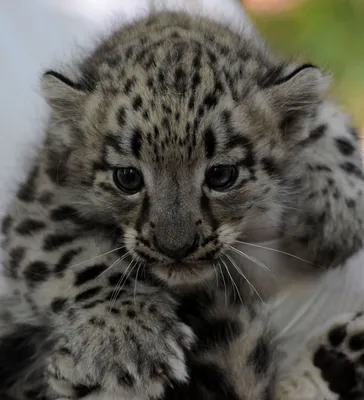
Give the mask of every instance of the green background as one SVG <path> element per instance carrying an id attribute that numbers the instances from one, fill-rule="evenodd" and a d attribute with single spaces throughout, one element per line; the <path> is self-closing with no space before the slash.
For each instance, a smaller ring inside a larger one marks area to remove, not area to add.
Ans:
<path id="1" fill-rule="evenodd" d="M 345 108 L 352 115 L 362 134 L 364 134 L 364 0 L 306 0 L 284 11 L 259 13 L 250 10 L 249 13 L 268 43 L 282 55 L 299 57 L 304 61 L 310 61 L 318 65 L 333 75 L 333 90 L 334 96 Z"/>

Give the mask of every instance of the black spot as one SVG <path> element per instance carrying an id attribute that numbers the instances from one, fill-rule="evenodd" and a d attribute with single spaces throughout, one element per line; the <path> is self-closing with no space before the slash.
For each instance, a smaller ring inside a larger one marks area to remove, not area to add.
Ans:
<path id="1" fill-rule="evenodd" d="M 35 199 L 36 191 L 36 181 L 38 174 L 38 167 L 33 167 L 28 177 L 26 182 L 22 184 L 17 194 L 17 197 L 21 200 L 25 202 L 31 202 Z"/>
<path id="2" fill-rule="evenodd" d="M 188 106 L 189 110 L 190 110 L 194 109 L 195 103 L 195 95 L 193 92 L 189 99 Z"/>
<path id="3" fill-rule="evenodd" d="M 211 93 L 207 95 L 206 96 L 203 102 L 205 106 L 209 109 L 216 107 L 218 101 L 217 97 L 215 93 Z"/>
<path id="4" fill-rule="evenodd" d="M 178 67 L 175 72 L 175 84 L 177 92 L 181 94 L 185 93 L 187 89 L 187 79 L 186 72 L 180 67 Z"/>
<path id="5" fill-rule="evenodd" d="M 24 258 L 26 251 L 24 247 L 15 247 L 10 250 L 9 255 L 9 265 L 11 269 L 12 275 L 15 276 L 16 272 L 19 268 L 20 264 Z"/>
<path id="6" fill-rule="evenodd" d="M 150 117 L 149 115 L 149 111 L 148 110 L 144 110 L 142 115 L 145 120 L 149 121 Z"/>
<path id="7" fill-rule="evenodd" d="M 364 349 L 364 333 L 360 333 L 352 336 L 349 341 L 349 345 L 350 349 L 354 351 L 358 351 Z"/>
<path id="8" fill-rule="evenodd" d="M 351 174 L 358 178 L 362 180 L 364 180 L 364 175 L 362 170 L 354 164 L 350 162 L 346 162 L 341 164 L 340 163 L 340 168 L 342 169 L 349 174 Z"/>
<path id="9" fill-rule="evenodd" d="M 81 398 L 85 397 L 94 392 L 100 390 L 100 386 L 96 385 L 95 386 L 77 385 L 78 386 L 73 386 L 73 388 L 74 394 L 76 398 Z"/>
<path id="10" fill-rule="evenodd" d="M 37 220 L 29 218 L 21 222 L 16 228 L 17 233 L 21 235 L 25 235 L 26 236 L 34 234 L 45 228 L 46 224 L 42 221 Z"/>
<path id="11" fill-rule="evenodd" d="M 99 294 L 102 289 L 101 285 L 97 287 L 95 287 L 91 288 L 79 293 L 80 294 L 76 295 L 75 300 L 77 302 L 88 300 L 98 294 Z"/>
<path id="12" fill-rule="evenodd" d="M 50 272 L 48 267 L 47 264 L 41 261 L 34 261 L 26 267 L 25 272 L 24 270 L 24 275 L 26 279 L 29 283 L 31 285 L 43 282 L 47 280 L 49 276 Z"/>
<path id="13" fill-rule="evenodd" d="M 310 142 L 316 141 L 323 137 L 327 129 L 327 125 L 325 124 L 321 124 L 323 125 L 320 125 L 310 132 L 309 137 Z"/>
<path id="14" fill-rule="evenodd" d="M 66 252 L 62 255 L 58 262 L 55 266 L 53 271 L 55 274 L 59 274 L 65 271 L 74 258 L 81 253 L 82 249 L 83 248 L 76 248 L 78 249 L 73 249 Z"/>
<path id="15" fill-rule="evenodd" d="M 207 158 L 210 159 L 214 156 L 215 152 L 216 144 L 215 136 L 213 131 L 211 128 L 207 128 L 204 134 L 205 149 L 205 153 Z"/>
<path id="16" fill-rule="evenodd" d="M 124 107 L 122 106 L 121 106 L 118 111 L 117 114 L 117 119 L 118 123 L 122 128 L 125 124 L 126 118 L 126 111 Z"/>
<path id="17" fill-rule="evenodd" d="M 135 130 L 133 134 L 132 139 L 131 145 L 134 156 L 139 159 L 142 145 L 142 138 L 141 134 L 139 130 Z"/>
<path id="18" fill-rule="evenodd" d="M 91 317 L 93 318 L 90 318 L 89 322 L 91 323 L 89 324 L 95 325 L 101 327 L 105 327 L 106 325 L 106 323 L 104 319 L 95 317 Z"/>
<path id="19" fill-rule="evenodd" d="M 207 54 L 211 62 L 211 63 L 215 64 L 217 61 L 217 57 L 211 50 L 207 50 Z"/>
<path id="20" fill-rule="evenodd" d="M 346 327 L 345 325 L 343 326 L 339 326 L 333 329 L 329 332 L 328 337 L 330 344 L 335 347 L 341 345 L 347 334 Z"/>
<path id="21" fill-rule="evenodd" d="M 57 250 L 64 245 L 68 244 L 75 240 L 77 238 L 73 235 L 63 234 L 50 234 L 45 238 L 43 246 L 43 250 L 48 251 L 52 251 Z"/>
<path id="22" fill-rule="evenodd" d="M 69 349 L 65 347 L 62 347 L 58 349 L 58 353 L 62 355 L 70 355 L 72 354 L 70 350 Z"/>
<path id="23" fill-rule="evenodd" d="M 265 157 L 267 158 L 263 158 L 261 162 L 264 170 L 269 176 L 275 176 L 279 175 L 279 170 L 277 166 L 271 158 Z"/>
<path id="24" fill-rule="evenodd" d="M 97 301 L 93 301 L 82 305 L 82 308 L 85 309 L 90 309 L 96 307 L 98 305 L 103 303 L 103 301 L 101 300 L 95 300 Z"/>
<path id="25" fill-rule="evenodd" d="M 106 264 L 100 263 L 102 264 L 97 264 L 90 267 L 88 267 L 81 271 L 76 273 L 76 276 L 75 285 L 78 286 L 95 279 L 99 277 L 101 273 L 105 271 L 108 267 Z"/>
<path id="26" fill-rule="evenodd" d="M 140 95 L 137 95 L 134 99 L 132 105 L 134 110 L 137 111 L 141 108 L 143 103 L 142 99 Z"/>
<path id="27" fill-rule="evenodd" d="M 353 199 L 346 199 L 346 204 L 348 208 L 355 208 L 356 206 L 356 201 Z"/>
<path id="28" fill-rule="evenodd" d="M 120 310 L 114 307 L 113 306 L 110 310 L 111 313 L 115 315 L 119 315 L 120 314 Z"/>
<path id="29" fill-rule="evenodd" d="M 343 137 L 341 138 L 336 138 L 335 141 L 336 146 L 341 153 L 346 156 L 349 156 L 353 154 L 355 150 L 355 146 L 354 145 L 350 143 L 350 141 Z"/>
<path id="30" fill-rule="evenodd" d="M 54 221 L 60 221 L 69 220 L 73 221 L 75 219 L 78 223 L 77 211 L 75 208 L 67 205 L 62 205 L 50 211 L 50 218 Z"/>
<path id="31" fill-rule="evenodd" d="M 148 309 L 148 312 L 153 315 L 157 314 L 157 306 L 155 304 L 151 304 Z"/>
<path id="32" fill-rule="evenodd" d="M 308 169 L 311 171 L 328 172 L 332 172 L 332 169 L 329 167 L 323 164 L 316 164 L 314 165 L 308 165 Z"/>
<path id="33" fill-rule="evenodd" d="M 114 149 L 117 152 L 122 152 L 121 144 L 120 143 L 118 138 L 116 137 L 111 133 L 110 133 L 105 136 L 105 145 L 110 147 Z M 108 165 L 107 161 L 105 156 L 101 165 L 99 164 L 94 164 L 94 170 L 100 170 L 105 171 L 109 169 L 111 167 L 112 169 L 112 166 Z"/>
<path id="34" fill-rule="evenodd" d="M 315 352 L 313 359 L 313 364 L 321 370 L 322 377 L 328 384 L 331 391 L 340 395 L 346 395 L 356 386 L 357 382 L 355 368 L 352 362 L 341 353 L 334 350 L 330 350 L 322 346 Z"/>
<path id="35" fill-rule="evenodd" d="M 267 338 L 263 337 L 260 337 L 257 342 L 255 348 L 249 356 L 248 362 L 252 364 L 257 374 L 264 374 L 268 371 L 271 361 L 271 355 Z"/>
<path id="36" fill-rule="evenodd" d="M 122 279 L 124 276 L 124 274 L 120 273 L 114 273 L 108 277 L 108 281 L 111 286 L 115 286 L 119 283 L 120 283 Z"/>
<path id="37" fill-rule="evenodd" d="M 2 234 L 6 235 L 8 234 L 13 222 L 13 218 L 12 217 L 8 215 L 9 216 L 4 217 L 2 221 L 1 230 Z"/>
<path id="38" fill-rule="evenodd" d="M 58 313 L 64 310 L 65 307 L 67 303 L 67 300 L 64 298 L 56 298 L 52 301 L 51 305 L 51 309 L 54 313 Z"/>
<path id="39" fill-rule="evenodd" d="M 136 314 L 135 310 L 129 309 L 127 311 L 127 316 L 132 319 L 134 319 L 135 318 L 137 314 Z"/>
<path id="40" fill-rule="evenodd" d="M 200 84 L 201 82 L 201 78 L 199 72 L 195 72 L 193 75 L 192 80 L 192 90 L 195 91 Z"/>
<path id="41" fill-rule="evenodd" d="M 136 79 L 134 77 L 127 79 L 127 80 L 125 84 L 124 91 L 127 96 L 131 92 L 133 88 L 136 83 Z"/>

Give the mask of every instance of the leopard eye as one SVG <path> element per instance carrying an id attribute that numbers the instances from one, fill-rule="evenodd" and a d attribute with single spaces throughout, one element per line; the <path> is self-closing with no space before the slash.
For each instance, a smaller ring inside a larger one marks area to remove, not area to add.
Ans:
<path id="1" fill-rule="evenodd" d="M 124 168 L 119 168 L 114 171 L 114 181 L 117 187 L 123 191 L 129 194 L 134 194 L 138 192 L 142 189 L 143 185 L 143 177 L 140 171 L 132 167 L 128 167 Z"/>
<path id="2" fill-rule="evenodd" d="M 237 168 L 235 166 L 227 165 L 216 165 L 207 170 L 205 179 L 207 184 L 210 188 L 214 190 L 218 190 L 222 191 L 227 189 L 233 185 L 237 178 L 238 174 Z"/>

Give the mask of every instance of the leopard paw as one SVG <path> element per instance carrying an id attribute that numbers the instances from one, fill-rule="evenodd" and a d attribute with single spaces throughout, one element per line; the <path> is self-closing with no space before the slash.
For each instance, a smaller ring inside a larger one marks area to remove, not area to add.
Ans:
<path id="1" fill-rule="evenodd" d="M 339 318 L 330 323 L 328 329 L 321 334 L 322 341 L 314 343 L 315 349 L 312 354 L 312 360 L 313 364 L 320 372 L 322 378 L 326 383 L 331 391 L 341 397 L 353 399 L 360 399 L 364 398 L 364 315 L 360 314 L 349 314 Z"/>
<path id="2" fill-rule="evenodd" d="M 276 392 L 276 400 L 338 400 L 343 399 L 357 400 L 364 399 L 364 314 L 343 314 L 331 321 L 311 336 L 302 355 L 292 369 L 279 380 Z"/>

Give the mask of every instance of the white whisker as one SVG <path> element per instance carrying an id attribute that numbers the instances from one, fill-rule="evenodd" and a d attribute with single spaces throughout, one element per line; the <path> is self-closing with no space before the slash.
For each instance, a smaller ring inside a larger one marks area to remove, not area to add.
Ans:
<path id="1" fill-rule="evenodd" d="M 221 258 L 221 260 L 228 274 L 233 285 L 237 292 L 237 293 L 242 305 L 244 304 L 240 294 L 240 292 L 230 272 L 227 265 L 226 265 L 225 261 Z M 234 294 L 235 296 L 235 290 L 233 290 Z"/>
<path id="2" fill-rule="evenodd" d="M 81 262 L 73 265 L 70 267 L 69 267 L 70 269 L 74 268 L 78 266 L 94 260 L 95 260 L 104 256 L 112 253 L 122 249 L 126 247 L 125 246 L 124 244 L 123 246 L 119 247 L 104 253 L 100 255 L 96 256 L 92 258 Z"/>
<path id="3" fill-rule="evenodd" d="M 234 260 L 227 254 L 224 255 L 228 258 L 232 265 L 241 277 L 247 282 L 250 287 L 256 294 L 263 304 L 265 304 L 264 300 L 263 300 L 258 291 L 255 287 L 249 280 L 245 275 L 239 268 L 236 264 Z"/>
<path id="4" fill-rule="evenodd" d="M 133 266 L 132 266 L 135 261 L 133 260 L 131 260 L 127 267 L 125 271 L 120 278 L 113 292 L 113 294 L 110 300 L 111 306 L 110 304 L 109 311 L 110 313 L 115 303 L 119 294 L 126 282 L 130 275 L 133 270 Z M 131 268 L 129 273 L 130 274 L 126 275 L 129 269 L 130 268 Z"/>
<path id="5" fill-rule="evenodd" d="M 296 259 L 309 264 L 322 268 L 322 266 L 316 264 L 308 260 L 302 258 L 293 254 L 280 250 L 260 245 L 242 241 L 236 240 L 237 243 L 240 243 L 245 245 L 262 249 L 267 250 L 285 255 Z"/>
<path id="6" fill-rule="evenodd" d="M 253 262 L 257 265 L 259 266 L 267 272 L 272 273 L 270 270 L 264 263 L 252 256 L 250 256 L 245 253 L 239 249 L 236 248 L 230 245 L 227 245 L 229 248 L 238 254 L 249 260 Z"/>
<path id="7" fill-rule="evenodd" d="M 104 275 L 106 273 L 113 268 L 116 264 L 125 259 L 130 252 L 129 251 L 119 258 L 114 262 L 105 270 L 98 275 L 95 279 L 97 279 Z"/>
<path id="8" fill-rule="evenodd" d="M 144 263 L 139 263 L 136 273 L 136 275 L 134 285 L 134 291 L 133 295 L 134 301 L 134 305 L 135 307 L 136 296 L 136 292 L 137 284 L 138 274 L 140 269 L 143 264 Z"/>
<path id="9" fill-rule="evenodd" d="M 221 276 L 222 276 L 223 283 L 224 287 L 225 303 L 225 307 L 227 307 L 227 290 L 226 283 L 223 271 L 220 263 L 218 263 L 219 268 Z"/>

